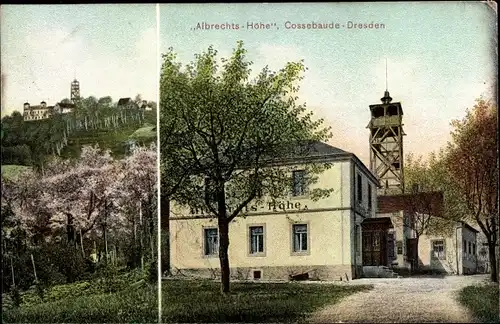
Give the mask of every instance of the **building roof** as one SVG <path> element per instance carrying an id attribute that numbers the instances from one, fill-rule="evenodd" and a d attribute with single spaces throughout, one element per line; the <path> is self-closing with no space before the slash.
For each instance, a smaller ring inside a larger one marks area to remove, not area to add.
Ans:
<path id="1" fill-rule="evenodd" d="M 349 154 L 349 152 L 347 152 L 341 149 L 322 142 L 317 141 L 313 141 L 307 144 L 309 144 L 309 152 L 308 152 L 310 156 L 315 156 L 315 155 L 319 156 L 335 154 Z"/>
<path id="2" fill-rule="evenodd" d="M 131 98 L 129 97 L 127 98 L 120 98 L 117 104 L 119 106 L 128 104 L 131 100 Z"/>
<path id="3" fill-rule="evenodd" d="M 306 154 L 302 153 L 307 159 L 323 159 L 327 161 L 352 160 L 354 164 L 358 166 L 377 186 L 380 186 L 380 182 L 375 176 L 361 161 L 355 154 L 330 145 L 319 141 L 309 141 L 302 144 L 298 146 L 297 152 L 297 156 L 301 157 L 300 152 L 304 152 L 304 146 Z M 293 156 L 289 158 L 294 159 Z"/>
<path id="4" fill-rule="evenodd" d="M 380 185 L 379 181 L 373 174 L 359 159 L 355 154 L 343 150 L 320 141 L 311 140 L 300 143 L 296 145 L 294 150 L 281 158 L 277 159 L 273 159 L 272 164 L 294 164 L 299 163 L 304 160 L 310 160 L 324 162 L 343 161 L 352 160 L 355 165 L 356 165 L 378 186 Z"/>
<path id="5" fill-rule="evenodd" d="M 461 221 L 459 222 L 463 225 L 462 226 L 470 230 L 471 231 L 476 232 L 474 233 L 479 233 L 479 231 L 466 223 L 467 222 Z"/>
<path id="6" fill-rule="evenodd" d="M 381 213 L 381 214 L 398 212 L 403 210 L 411 212 L 414 211 L 419 212 L 417 211 L 425 212 L 438 217 L 443 217 L 443 193 L 439 191 L 435 191 L 433 192 L 422 192 L 409 194 L 389 195 L 382 195 L 377 197 L 378 207 L 377 213 Z"/>

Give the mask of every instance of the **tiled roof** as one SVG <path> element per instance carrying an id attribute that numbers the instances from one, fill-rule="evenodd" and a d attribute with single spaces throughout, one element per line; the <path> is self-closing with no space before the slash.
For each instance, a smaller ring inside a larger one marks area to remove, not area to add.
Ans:
<path id="1" fill-rule="evenodd" d="M 125 105 L 129 103 L 131 99 L 130 97 L 126 98 L 120 98 L 117 104 L 118 106 Z"/>
<path id="2" fill-rule="evenodd" d="M 421 211 L 430 212 L 431 215 L 443 217 L 443 192 L 420 192 L 422 193 L 393 195 L 383 195 L 377 197 L 378 205 L 377 213 L 390 213 L 402 211 Z"/>

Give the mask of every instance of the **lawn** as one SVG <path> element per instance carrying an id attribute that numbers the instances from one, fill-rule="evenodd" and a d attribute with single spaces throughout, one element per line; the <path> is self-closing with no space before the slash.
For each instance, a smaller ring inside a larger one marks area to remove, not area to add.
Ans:
<path id="1" fill-rule="evenodd" d="M 29 170 L 31 168 L 27 166 L 17 165 L 2 165 L 1 168 L 1 172 L 3 176 L 7 179 L 12 180 L 14 180 L 25 171 Z"/>
<path id="2" fill-rule="evenodd" d="M 337 302 L 342 298 L 356 292 L 371 289 L 372 286 L 321 284 L 279 283 L 232 283 L 232 291 L 227 297 L 220 294 L 219 283 L 207 280 L 165 280 L 162 284 L 162 322 L 220 322 L 294 322 L 304 320 L 308 314 L 325 305 Z M 34 323 L 153 323 L 158 321 L 158 292 L 157 285 L 151 285 L 142 280 L 125 286 L 114 281 L 87 281 L 52 287 L 45 295 L 43 303 L 34 292 L 23 293 L 21 306 L 17 308 L 3 306 L 2 322 L 9 323 L 29 322 Z"/>
<path id="3" fill-rule="evenodd" d="M 22 303 L 20 307 L 9 307 L 3 300 L 2 309 L 2 323 L 89 323 L 152 323 L 158 321 L 158 285 L 147 284 L 144 280 L 129 280 L 125 278 L 114 278 L 90 281 L 85 281 L 69 284 L 55 286 L 46 291 L 43 303 L 33 290 L 22 293 Z"/>
<path id="4" fill-rule="evenodd" d="M 460 292 L 459 299 L 462 304 L 469 308 L 476 318 L 485 323 L 496 323 L 500 322 L 499 309 L 499 289 L 498 284 L 491 283 L 491 284 L 472 286 L 465 287 Z"/>
<path id="5" fill-rule="evenodd" d="M 203 281 L 165 280 L 162 284 L 162 322 L 169 322 L 256 322 L 294 322 L 304 320 L 308 314 L 325 305 L 336 303 L 342 298 L 354 293 L 371 289 L 371 286 L 352 285 L 284 283 L 232 283 L 231 287 L 232 291 L 228 296 L 222 296 L 219 291 L 219 282 Z"/>

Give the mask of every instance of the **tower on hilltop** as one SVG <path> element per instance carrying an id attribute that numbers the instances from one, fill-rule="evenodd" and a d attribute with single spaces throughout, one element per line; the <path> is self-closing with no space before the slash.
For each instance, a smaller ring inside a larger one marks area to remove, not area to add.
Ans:
<path id="1" fill-rule="evenodd" d="M 379 190 L 380 194 L 399 194 L 404 193 L 404 189 L 403 140 L 403 136 L 406 135 L 403 130 L 402 118 L 403 114 L 402 105 L 398 102 L 393 102 L 386 85 L 386 90 L 383 98 L 381 98 L 382 103 L 370 105 L 371 119 L 367 127 L 370 131 L 369 141 L 370 147 L 370 169 L 380 182 L 381 186 Z"/>
<path id="2" fill-rule="evenodd" d="M 80 99 L 80 86 L 79 81 L 76 80 L 76 77 L 73 82 L 71 84 L 71 97 L 70 99 L 72 103 L 75 103 L 79 101 Z"/>

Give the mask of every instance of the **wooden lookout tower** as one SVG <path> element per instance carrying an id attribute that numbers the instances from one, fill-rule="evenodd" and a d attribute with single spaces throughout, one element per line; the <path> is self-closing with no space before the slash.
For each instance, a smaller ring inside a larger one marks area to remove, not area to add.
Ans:
<path id="1" fill-rule="evenodd" d="M 403 130 L 402 118 L 403 114 L 402 105 L 398 102 L 393 102 L 387 89 L 381 99 L 382 103 L 370 105 L 371 119 L 367 127 L 370 131 L 370 135 L 369 139 L 370 145 L 370 169 L 379 180 L 381 185 L 379 193 L 383 195 L 401 194 L 404 193 L 403 145 L 403 136 L 406 135 Z"/>
<path id="2" fill-rule="evenodd" d="M 75 103 L 80 100 L 80 87 L 79 80 L 78 82 L 75 78 L 74 80 L 71 84 L 71 99 L 70 99 L 72 103 Z"/>

